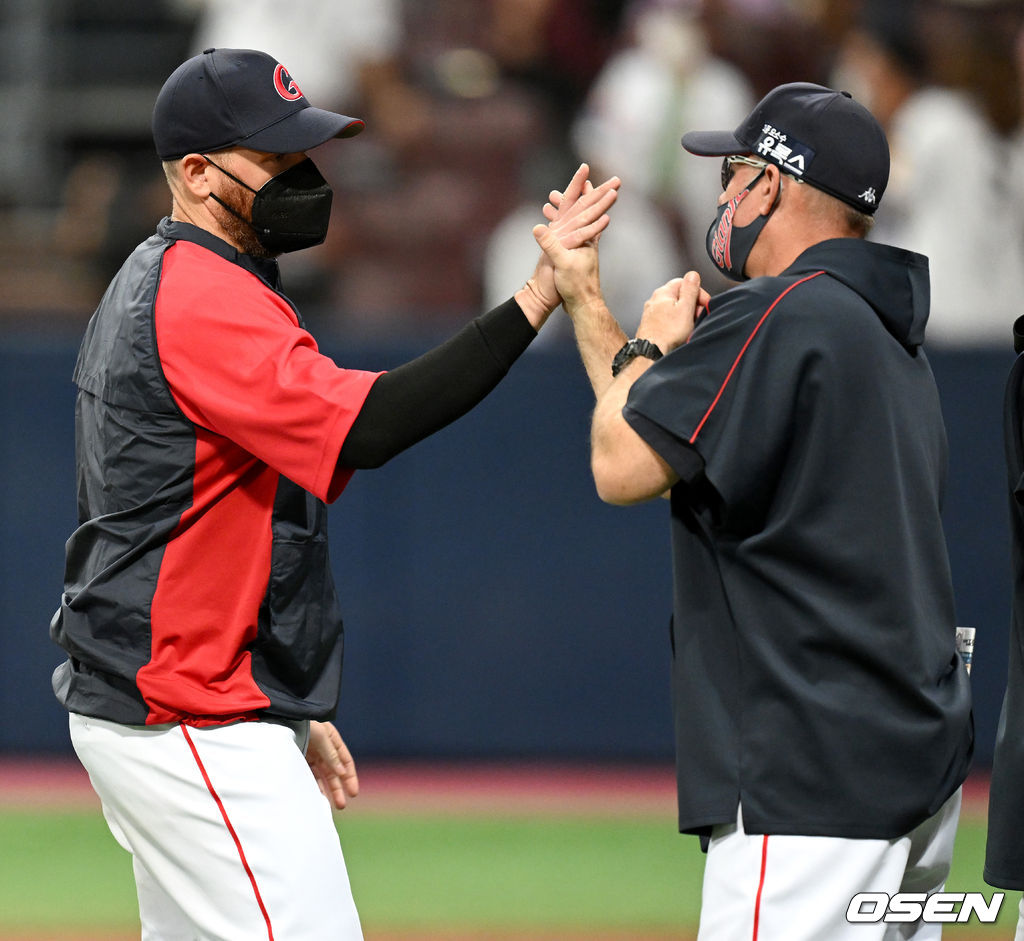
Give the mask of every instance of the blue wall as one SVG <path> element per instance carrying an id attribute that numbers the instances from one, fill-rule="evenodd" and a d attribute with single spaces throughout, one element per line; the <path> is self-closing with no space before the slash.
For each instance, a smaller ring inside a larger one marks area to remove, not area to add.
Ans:
<path id="1" fill-rule="evenodd" d="M 667 643 L 670 596 L 667 507 L 662 501 L 626 510 L 599 503 L 589 480 L 586 437 L 592 394 L 572 350 L 541 350 L 527 355 L 485 403 L 464 419 L 376 471 L 359 473 L 331 511 L 333 563 L 346 617 L 348 648 L 339 726 L 355 752 L 364 755 L 577 757 L 662 759 L 671 756 Z M 6 337 L 0 340 L 0 573 L 1 752 L 67 751 L 65 718 L 49 690 L 49 674 L 61 658 L 46 631 L 61 588 L 63 542 L 75 523 L 71 372 L 77 340 Z M 979 628 L 974 670 L 979 764 L 989 763 L 1005 675 L 1009 597 L 1006 491 L 1001 439 L 1002 392 L 1012 353 L 932 354 L 950 432 L 951 468 L 946 515 L 960 622 Z M 345 365 L 387 368 L 419 352 L 414 349 L 342 349 L 326 348 Z"/>

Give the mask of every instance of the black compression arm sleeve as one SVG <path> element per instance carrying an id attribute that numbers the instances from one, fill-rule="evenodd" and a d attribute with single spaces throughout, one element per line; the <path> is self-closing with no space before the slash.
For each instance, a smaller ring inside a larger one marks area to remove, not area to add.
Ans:
<path id="1" fill-rule="evenodd" d="M 447 425 L 467 412 L 487 395 L 505 375 L 512 364 L 536 336 L 536 332 L 514 300 L 510 300 L 475 319 L 450 339 L 419 357 L 383 375 L 375 382 L 342 446 L 338 462 L 340 466 L 357 469 L 378 467 L 405 449 Z"/>

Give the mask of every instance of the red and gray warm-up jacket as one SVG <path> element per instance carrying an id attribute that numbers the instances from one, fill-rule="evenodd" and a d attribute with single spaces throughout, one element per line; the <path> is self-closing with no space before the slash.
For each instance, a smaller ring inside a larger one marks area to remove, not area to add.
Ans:
<path id="1" fill-rule="evenodd" d="M 56 695 L 69 710 L 129 724 L 169 722 L 219 723 L 266 713 L 292 719 L 333 715 L 338 697 L 342 655 L 342 625 L 328 561 L 325 502 L 337 498 L 352 473 L 336 466 L 340 447 L 378 374 L 340 368 L 318 351 L 290 302 L 277 290 L 277 263 L 256 261 L 194 226 L 164 220 L 155 235 L 139 246 L 110 285 L 88 327 L 75 369 L 77 478 L 79 525 L 67 544 L 65 590 L 50 633 L 69 655 L 53 676 Z"/>
<path id="2" fill-rule="evenodd" d="M 329 566 L 325 503 L 338 498 L 356 468 L 376 467 L 461 416 L 488 394 L 537 334 L 514 298 L 471 321 L 447 341 L 388 373 L 344 369 L 322 354 L 279 286 L 277 262 L 252 259 L 205 230 L 165 218 L 116 275 L 87 328 L 76 367 L 76 437 L 79 526 L 68 542 L 63 600 L 51 624 L 51 635 L 69 657 L 54 673 L 55 694 L 68 710 L 127 724 L 175 722 L 207 724 L 262 717 L 329 718 L 337 707 L 342 661 L 342 625 Z"/>

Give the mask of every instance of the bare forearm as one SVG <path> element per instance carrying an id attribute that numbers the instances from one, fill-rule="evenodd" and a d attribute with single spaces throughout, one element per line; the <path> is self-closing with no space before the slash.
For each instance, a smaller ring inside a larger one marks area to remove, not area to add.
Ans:
<path id="1" fill-rule="evenodd" d="M 652 366 L 652 361 L 639 357 L 626 365 L 616 378 L 609 381 L 604 391 L 598 398 L 591 424 L 591 466 L 598 494 L 604 502 L 623 505 L 646 501 L 667 491 L 677 479 L 671 468 L 636 433 L 622 415 L 633 384 Z"/>
<path id="2" fill-rule="evenodd" d="M 576 340 L 582 360 L 596 397 L 599 401 L 612 383 L 611 363 L 615 355 L 628 339 L 608 310 L 602 297 L 577 305 L 566 305 L 573 323 Z"/>
<path id="3" fill-rule="evenodd" d="M 653 363 L 650 359 L 639 357 L 628 363 L 616 377 L 612 375 L 612 360 L 628 338 L 608 310 L 601 296 L 591 295 L 586 301 L 570 299 L 565 306 L 573 321 L 578 347 L 596 399 L 591 428 L 591 466 L 598 494 L 606 503 L 631 504 L 650 499 L 668 489 L 673 482 L 671 470 L 646 444 L 626 422 L 622 413 L 632 386 Z"/>

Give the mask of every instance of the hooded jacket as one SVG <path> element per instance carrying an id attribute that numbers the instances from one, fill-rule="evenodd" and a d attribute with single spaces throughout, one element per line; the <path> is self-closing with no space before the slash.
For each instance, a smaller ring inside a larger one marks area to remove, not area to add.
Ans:
<path id="1" fill-rule="evenodd" d="M 856 239 L 836 239 L 813 245 L 779 276 L 754 279 L 713 299 L 689 341 L 650 367 L 632 388 L 623 416 L 681 477 L 671 494 L 674 580 L 673 679 L 681 831 L 706 834 L 712 825 L 734 822 L 740 804 L 746 832 L 889 839 L 907 833 L 938 810 L 967 775 L 973 740 L 969 682 L 955 647 L 955 617 L 950 573 L 940 515 L 948 454 L 935 379 L 921 347 L 929 308 L 927 260 L 918 254 Z"/>

